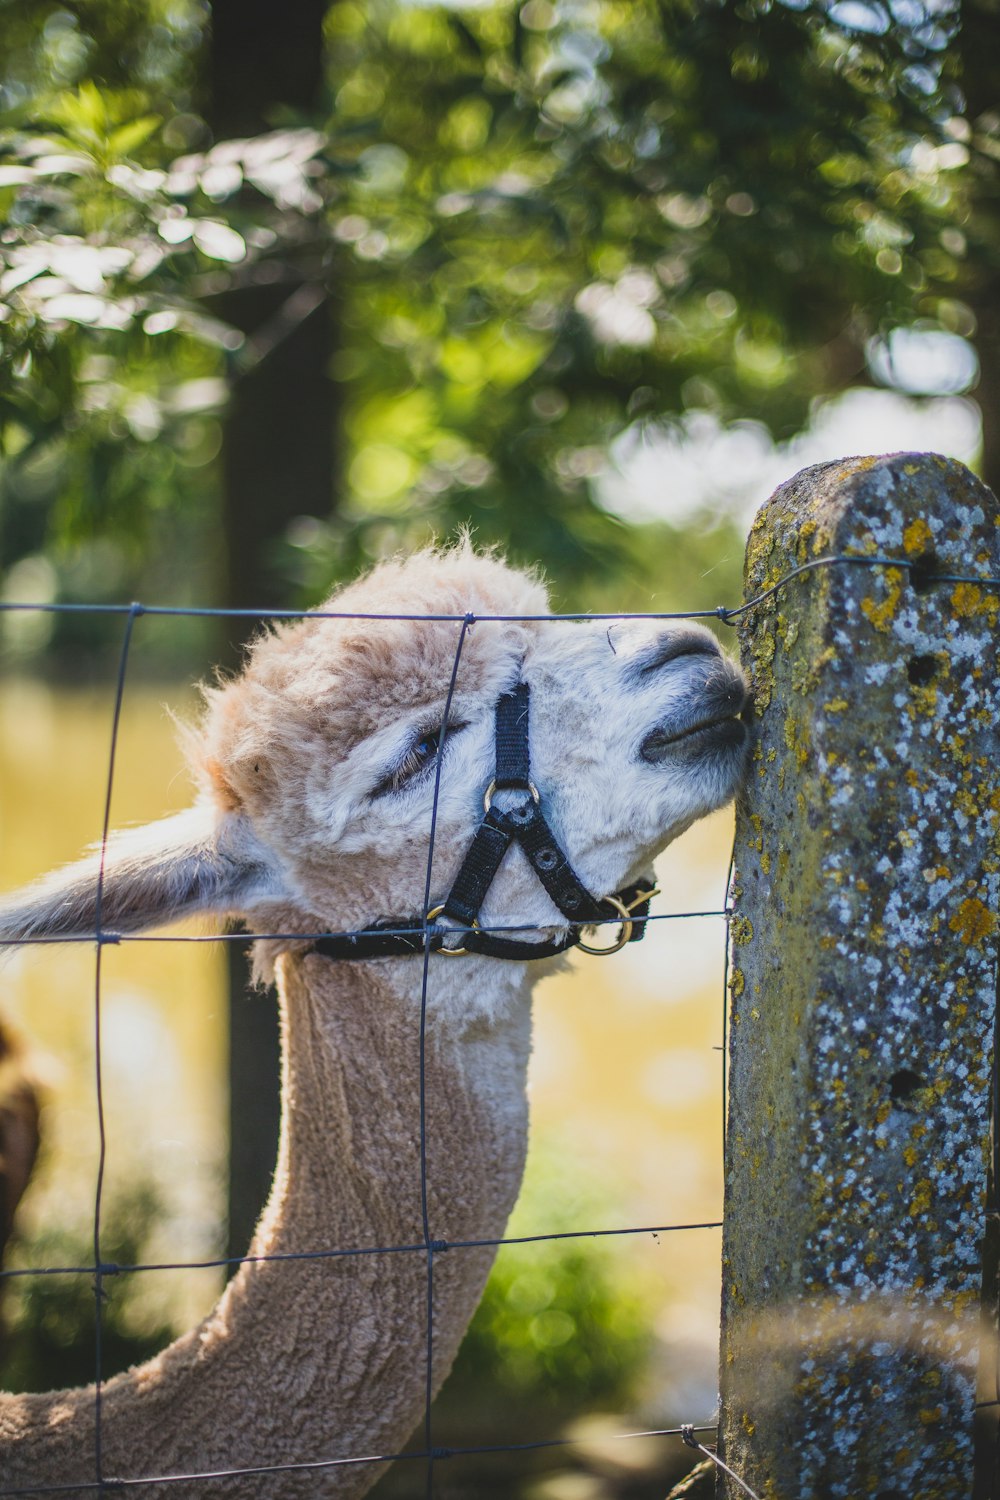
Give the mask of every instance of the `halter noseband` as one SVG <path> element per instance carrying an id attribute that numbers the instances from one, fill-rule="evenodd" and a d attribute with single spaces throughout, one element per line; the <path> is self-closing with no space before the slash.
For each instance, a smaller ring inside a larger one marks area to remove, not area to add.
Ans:
<path id="1" fill-rule="evenodd" d="M 592 955 L 607 955 L 642 937 L 655 887 L 644 881 L 602 899 L 595 898 L 579 879 L 545 819 L 538 790 L 530 779 L 528 684 L 523 681 L 498 699 L 495 730 L 496 762 L 494 777 L 484 795 L 484 815 L 445 902 L 428 912 L 426 922 L 420 918 L 378 923 L 357 933 L 323 937 L 314 942 L 311 950 L 333 959 L 358 959 L 421 954 L 426 949 L 453 957 L 472 954 L 519 961 L 553 956 L 575 946 Z M 477 924 L 482 903 L 509 847 L 519 844 L 550 898 L 572 925 L 564 936 L 538 943 L 481 931 Z M 622 922 L 617 942 L 605 950 L 586 945 L 581 938 L 581 926 L 617 918 Z M 446 947 L 445 940 L 453 931 L 427 925 L 442 914 L 464 926 L 460 947 Z M 521 794 L 503 810 L 496 804 L 495 794 L 502 791 Z"/>

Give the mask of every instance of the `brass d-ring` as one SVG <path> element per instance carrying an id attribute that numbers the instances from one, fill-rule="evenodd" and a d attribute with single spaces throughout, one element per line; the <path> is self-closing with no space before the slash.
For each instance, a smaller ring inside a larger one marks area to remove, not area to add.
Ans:
<path id="1" fill-rule="evenodd" d="M 488 812 L 491 808 L 493 796 L 498 786 L 495 779 L 490 782 L 485 792 L 483 800 L 484 811 Z M 540 803 L 540 794 L 534 784 L 529 781 L 526 785 L 536 805 Z"/>
<path id="2" fill-rule="evenodd" d="M 467 954 L 469 950 L 463 947 L 451 948 L 442 945 L 436 952 L 448 956 L 462 956 Z M 427 912 L 427 921 L 431 921 L 441 914 L 446 906 L 442 904 Z M 471 925 L 472 929 L 478 929 L 478 922 L 473 918 Z"/>
<path id="3" fill-rule="evenodd" d="M 586 944 L 581 940 L 577 946 L 585 953 L 595 956 L 609 956 L 619 951 L 631 938 L 634 924 L 628 907 L 617 896 L 609 895 L 604 898 L 605 902 L 613 906 L 622 917 L 622 925 L 617 939 L 613 945 L 604 949 Z"/>

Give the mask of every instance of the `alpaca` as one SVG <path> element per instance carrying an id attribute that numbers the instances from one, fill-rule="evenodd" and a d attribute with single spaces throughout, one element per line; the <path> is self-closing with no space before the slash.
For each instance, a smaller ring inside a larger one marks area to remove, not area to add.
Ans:
<path id="1" fill-rule="evenodd" d="M 539 581 L 465 545 L 382 565 L 328 602 L 338 618 L 307 618 L 260 635 L 240 676 L 208 692 L 204 724 L 190 739 L 201 795 L 192 811 L 110 841 L 101 882 L 102 929 L 130 933 L 199 912 L 238 916 L 258 933 L 256 972 L 276 980 L 283 1039 L 283 1125 L 273 1187 L 246 1260 L 206 1320 L 153 1358 L 100 1388 L 101 1453 L 96 1453 L 94 1388 L 0 1398 L 0 1494 L 107 1479 L 187 1475 L 142 1491 L 155 1497 L 359 1497 L 386 1465 L 351 1461 L 400 1451 L 449 1369 L 485 1281 L 519 1187 L 526 1152 L 531 983 L 553 964 L 519 951 L 558 947 L 574 929 L 542 881 L 557 856 L 545 849 L 533 865 L 518 843 L 502 854 L 478 908 L 481 929 L 518 927 L 516 957 L 471 952 L 470 921 L 446 945 L 465 955 L 414 952 L 350 961 L 332 960 L 310 935 L 414 918 L 440 933 L 452 920 L 434 921 L 483 819 L 483 791 L 497 776 L 499 703 L 521 682 L 520 734 L 530 746 L 531 795 L 495 791 L 513 818 L 534 799 L 579 883 L 599 898 L 638 882 L 665 843 L 734 795 L 746 758 L 746 683 L 706 629 L 684 622 L 554 623 Z M 20 893 L 0 913 L 0 940 L 94 932 L 98 865 L 93 858 Z M 433 1354 L 427 1370 L 428 1241 L 433 1241 Z M 302 1252 L 396 1246 L 410 1251 L 295 1259 Z M 230 1467 L 259 1471 L 236 1481 L 211 1476 Z"/>
<path id="2" fill-rule="evenodd" d="M 41 1106 L 38 1089 L 31 1076 L 22 1045 L 10 1030 L 0 1023 L 0 1257 L 11 1233 L 16 1209 L 30 1179 L 39 1145 L 39 1118 Z"/>

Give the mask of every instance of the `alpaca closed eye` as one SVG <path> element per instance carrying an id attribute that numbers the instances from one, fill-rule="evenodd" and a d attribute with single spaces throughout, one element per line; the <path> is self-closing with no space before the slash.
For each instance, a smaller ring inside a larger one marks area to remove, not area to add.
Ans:
<path id="1" fill-rule="evenodd" d="M 440 731 L 422 737 L 408 752 L 401 766 L 397 769 L 396 776 L 401 779 L 405 779 L 421 770 L 436 758 L 440 743 Z"/>
<path id="2" fill-rule="evenodd" d="M 442 729 L 439 727 L 424 734 L 408 748 L 403 758 L 383 780 L 373 789 L 372 796 L 376 797 L 402 789 L 406 783 L 432 767 L 436 762 L 442 739 Z M 466 727 L 464 723 L 448 724 L 447 733 L 449 737 Z"/>

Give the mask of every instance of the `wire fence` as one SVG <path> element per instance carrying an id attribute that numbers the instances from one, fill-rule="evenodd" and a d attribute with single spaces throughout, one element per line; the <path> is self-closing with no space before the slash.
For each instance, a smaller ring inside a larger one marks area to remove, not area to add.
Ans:
<path id="1" fill-rule="evenodd" d="M 532 615 L 375 614 L 329 610 L 216 609 L 128 604 L 0 603 L 0 612 L 118 615 L 125 620 L 115 683 L 97 882 L 95 931 L 75 938 L 36 936 L 15 940 L 15 946 L 71 941 L 96 944 L 93 998 L 94 1077 L 99 1148 L 92 1229 L 93 1263 L 0 1269 L 0 1282 L 17 1278 L 71 1275 L 93 1275 L 96 1347 L 94 1406 L 96 1441 L 94 1478 L 84 1481 L 8 1488 L 0 1481 L 1 1500 L 49 1494 L 88 1493 L 293 1473 L 310 1474 L 398 1461 L 425 1466 L 425 1495 L 434 1500 L 436 1466 L 450 1458 L 568 1448 L 582 1440 L 562 1435 L 531 1442 L 443 1448 L 436 1445 L 432 1410 L 435 1321 L 435 1266 L 437 1257 L 465 1250 L 564 1240 L 671 1234 L 722 1228 L 721 1220 L 593 1229 L 493 1238 L 444 1240 L 435 1235 L 428 1198 L 427 1114 L 427 1026 L 431 973 L 431 886 L 445 739 L 464 649 L 471 626 L 520 622 L 555 628 L 571 622 L 675 621 L 712 618 L 729 627 L 796 581 L 832 566 L 902 569 L 924 588 L 947 583 L 1000 586 L 1000 576 L 931 572 L 917 559 L 879 555 L 830 554 L 789 570 L 774 584 L 737 607 L 668 612 Z M 316 619 L 455 624 L 456 642 L 440 726 L 423 897 L 423 954 L 419 1011 L 420 1239 L 407 1244 L 319 1246 L 296 1252 L 122 1264 L 106 1261 L 101 1251 L 108 1147 L 102 1055 L 102 958 L 105 947 L 127 943 L 244 943 L 288 937 L 300 942 L 315 938 L 357 936 L 359 929 L 310 933 L 230 932 L 214 935 L 126 934 L 104 929 L 102 919 L 111 810 L 128 665 L 137 623 L 145 616 L 238 618 L 258 622 Z M 128 1478 L 104 1472 L 102 1311 L 107 1280 L 123 1274 L 235 1267 L 264 1261 L 297 1262 L 400 1255 L 423 1257 L 426 1264 L 426 1298 L 424 1319 L 425 1391 L 422 1446 L 414 1449 L 160 1474 Z M 756 1500 L 754 1492 L 700 1438 L 715 1439 L 718 1424 L 707 1415 L 700 1423 L 615 1433 L 616 1439 L 664 1438 L 687 1444 L 729 1474 L 742 1491 Z M 726 1081 L 726 1033 L 729 967 L 728 944 L 724 944 L 722 1003 L 722 1148 L 725 1167 Z M 732 913 L 728 900 L 731 860 L 726 899 L 718 909 L 650 913 L 648 923 L 667 923 L 698 918 L 720 918 L 727 925 Z M 531 924 L 512 924 L 478 929 L 497 934 L 537 931 Z M 472 929 L 452 926 L 449 933 L 460 937 Z"/>

